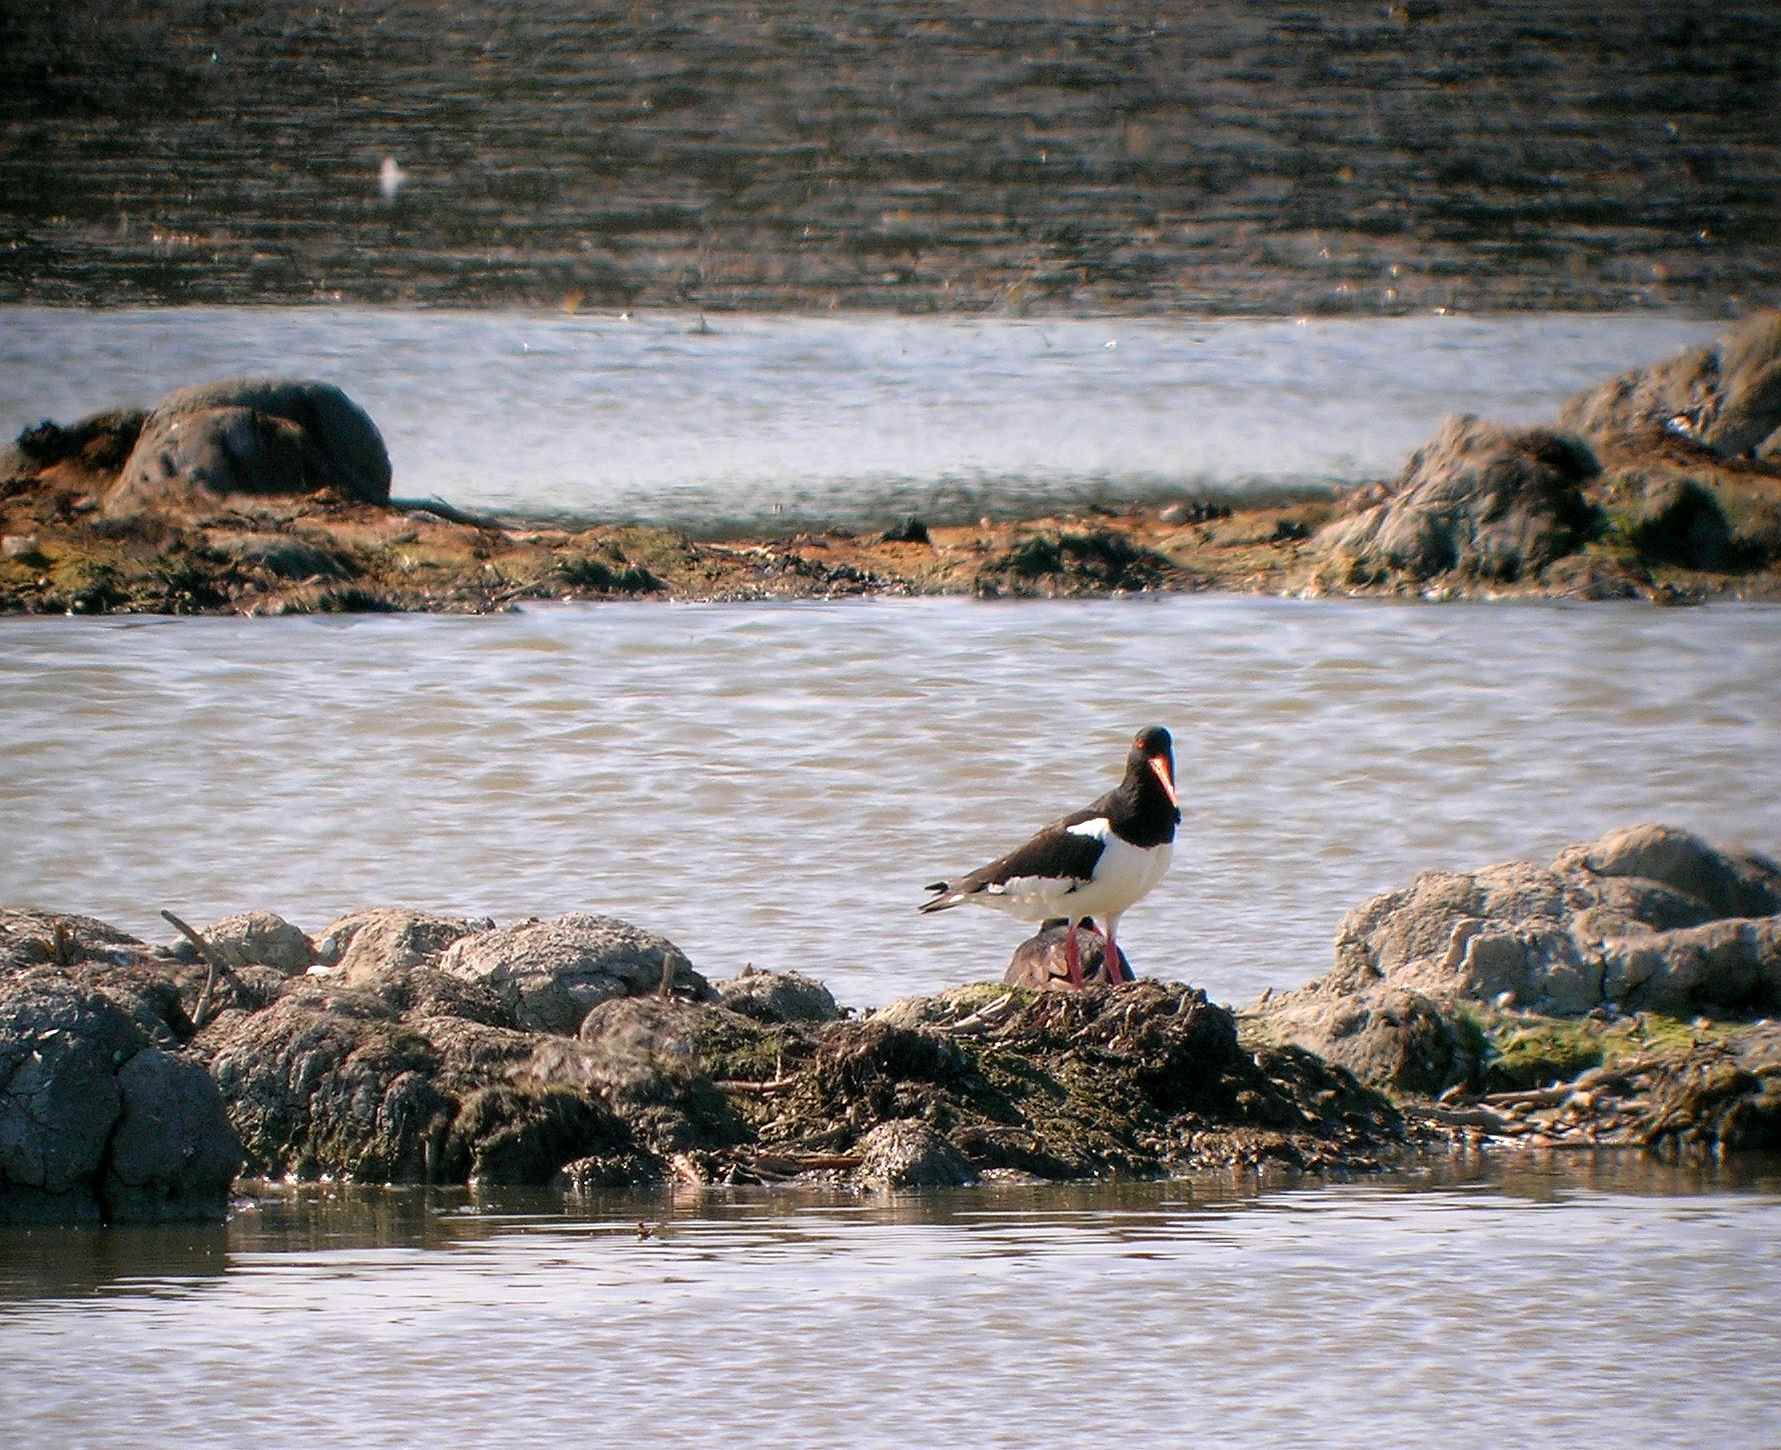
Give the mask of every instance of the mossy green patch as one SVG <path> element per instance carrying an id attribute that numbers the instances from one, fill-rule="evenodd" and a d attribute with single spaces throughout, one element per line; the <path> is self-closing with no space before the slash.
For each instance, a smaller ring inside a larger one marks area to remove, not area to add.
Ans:
<path id="1" fill-rule="evenodd" d="M 1683 1053 L 1702 1041 L 1731 1040 L 1747 1029 L 1736 1022 L 1691 1022 L 1651 1013 L 1606 1020 L 1592 1017 L 1562 1018 L 1502 1012 L 1479 1008 L 1457 1014 L 1485 1043 L 1485 1090 L 1494 1092 L 1536 1088 L 1571 1080 L 1593 1067 L 1615 1065 L 1623 1060 L 1655 1054 Z"/>

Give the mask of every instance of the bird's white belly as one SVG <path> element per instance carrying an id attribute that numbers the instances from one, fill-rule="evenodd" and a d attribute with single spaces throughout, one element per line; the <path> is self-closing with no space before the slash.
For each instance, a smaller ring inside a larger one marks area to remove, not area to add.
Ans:
<path id="1" fill-rule="evenodd" d="M 1037 921 L 1056 916 L 1108 918 L 1117 917 L 1153 888 L 1167 871 L 1172 855 L 1171 843 L 1151 848 L 1135 847 L 1108 831 L 1103 820 L 1072 828 L 1080 833 L 1104 835 L 1104 848 L 1093 880 L 1085 882 L 1053 877 L 1017 877 L 970 898 L 1023 920 Z"/>

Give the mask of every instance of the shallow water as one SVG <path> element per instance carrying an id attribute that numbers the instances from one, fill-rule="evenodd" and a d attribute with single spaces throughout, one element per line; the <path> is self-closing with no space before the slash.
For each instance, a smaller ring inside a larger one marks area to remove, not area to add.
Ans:
<path id="1" fill-rule="evenodd" d="M 226 1228 L 0 1231 L 0 1357 L 6 1364 L 8 1430 L 23 1444 L 407 1445 L 435 1432 L 462 1444 L 539 1444 L 555 1438 L 738 1445 L 1185 1444 L 1237 1434 L 1259 1444 L 1516 1446 L 1657 1445 L 1772 1446 L 1781 1396 L 1771 1357 L 1781 1271 L 1781 1161 L 1695 1171 L 1581 1155 L 1453 1165 L 1368 1182 L 1262 1184 L 1248 1174 L 1159 1184 L 1008 1189 L 870 1197 L 724 1193 L 570 1199 L 515 1192 L 273 1190 L 241 1207 Z"/>
<path id="2" fill-rule="evenodd" d="M 643 519 L 707 533 L 724 527 L 875 526 L 915 511 L 933 523 L 1198 494 L 1249 497 L 1394 476 L 1449 412 L 1472 411 L 1504 423 L 1549 422 L 1572 393 L 1716 335 L 1718 324 L 1674 316 L 1413 317 L 1391 321 L 959 321 L 724 317 L 703 334 L 693 314 L 416 313 L 374 309 L 201 308 L 103 312 L 0 308 L 0 438 L 47 417 L 66 423 L 109 407 L 147 406 L 175 387 L 243 373 L 312 376 L 336 383 L 368 411 L 386 437 L 399 496 L 442 495 L 460 506 L 581 519 Z"/>
<path id="3" fill-rule="evenodd" d="M 1121 937 L 1140 973 L 1191 981 L 1232 1003 L 1321 974 L 1343 912 L 1427 868 L 1469 869 L 1517 856 L 1538 859 L 1613 827 L 1657 820 L 1772 853 L 1781 848 L 1781 805 L 1767 783 L 1781 751 L 1781 610 L 1736 604 L 1661 611 L 1644 605 L 1417 606 L 1210 596 L 1065 602 L 874 601 L 786 606 L 563 605 L 486 618 L 0 620 L 0 693 L 10 743 L 0 777 L 0 900 L 92 914 L 153 940 L 170 939 L 162 907 L 198 924 L 234 910 L 269 908 L 317 935 L 334 916 L 365 905 L 400 904 L 503 921 L 575 910 L 607 911 L 669 935 L 713 978 L 754 965 L 812 972 L 853 1006 L 999 974 L 1025 927 L 986 911 L 917 917 L 922 883 L 979 864 L 1113 783 L 1133 729 L 1155 719 L 1174 727 L 1186 818 L 1170 877 L 1123 922 Z"/>

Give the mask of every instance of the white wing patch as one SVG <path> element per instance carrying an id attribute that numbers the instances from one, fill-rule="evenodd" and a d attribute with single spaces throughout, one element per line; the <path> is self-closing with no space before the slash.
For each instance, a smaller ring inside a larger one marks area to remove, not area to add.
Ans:
<path id="1" fill-rule="evenodd" d="M 1028 876 L 1011 878 L 1005 882 L 990 885 L 974 899 L 1021 919 L 1042 920 L 1048 917 L 1065 914 L 1070 908 L 1068 903 L 1080 883 L 1070 878 Z"/>

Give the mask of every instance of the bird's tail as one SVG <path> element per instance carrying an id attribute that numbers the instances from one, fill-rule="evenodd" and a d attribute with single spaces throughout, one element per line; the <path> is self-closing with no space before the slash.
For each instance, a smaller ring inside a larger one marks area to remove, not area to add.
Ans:
<path id="1" fill-rule="evenodd" d="M 932 899 L 919 905 L 917 910 L 923 914 L 947 909 L 957 905 L 964 899 L 962 895 L 953 892 L 949 882 L 941 881 L 927 885 L 923 889 L 936 894 Z"/>

